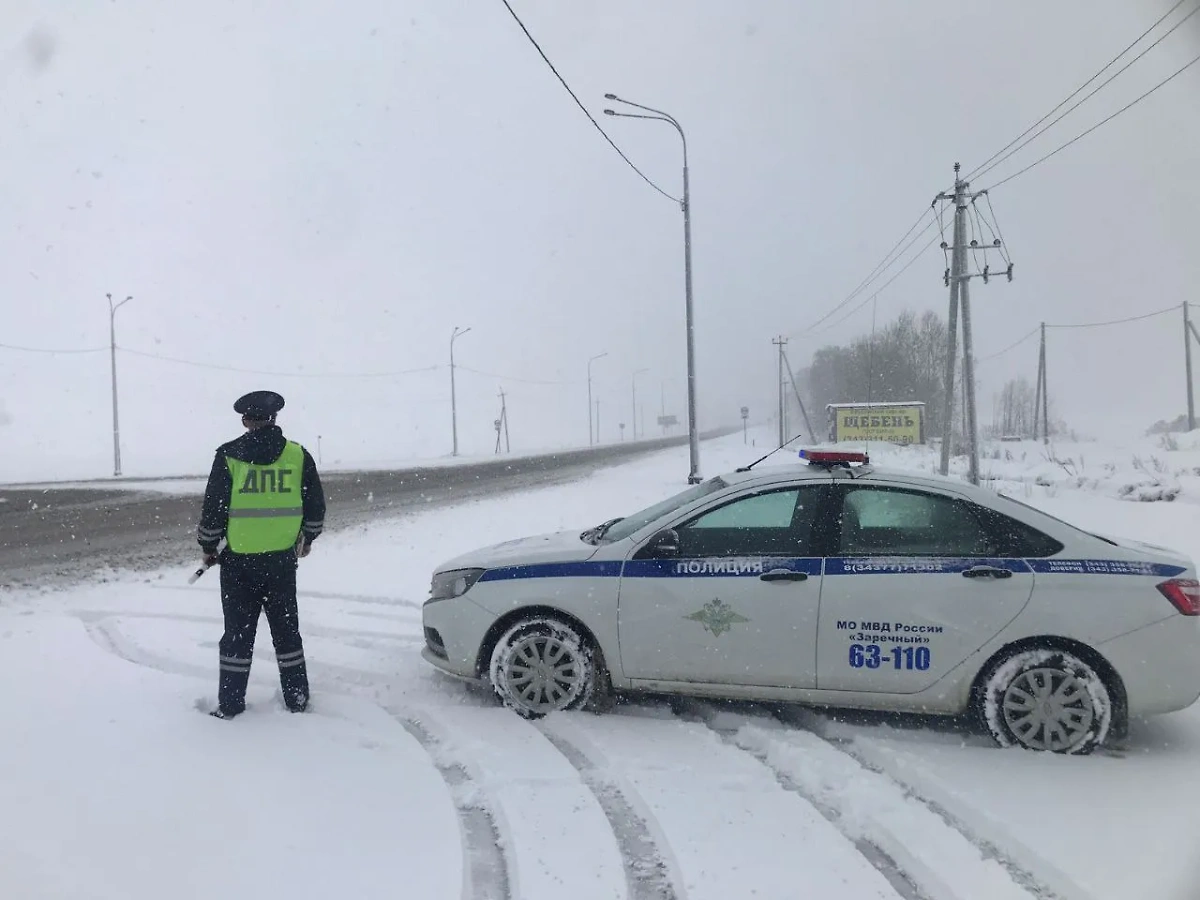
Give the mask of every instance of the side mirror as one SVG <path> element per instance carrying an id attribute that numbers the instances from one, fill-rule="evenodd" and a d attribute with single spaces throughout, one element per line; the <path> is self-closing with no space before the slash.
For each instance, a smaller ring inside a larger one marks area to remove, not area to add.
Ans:
<path id="1" fill-rule="evenodd" d="M 658 533 L 651 539 L 646 548 L 649 554 L 655 558 L 667 558 L 677 556 L 680 549 L 680 540 L 678 532 L 673 529 L 668 529 Z"/>

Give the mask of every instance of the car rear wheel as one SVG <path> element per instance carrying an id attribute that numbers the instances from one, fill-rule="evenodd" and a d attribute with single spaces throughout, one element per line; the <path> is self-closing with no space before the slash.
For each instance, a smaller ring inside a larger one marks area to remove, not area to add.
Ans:
<path id="1" fill-rule="evenodd" d="M 574 627 L 554 618 L 540 617 L 519 622 L 499 638 L 491 656 L 489 674 L 494 690 L 504 704 L 526 718 L 540 718 L 551 712 L 580 708 L 589 702 L 596 685 L 598 668 L 591 646 Z"/>
<path id="2" fill-rule="evenodd" d="M 1049 648 L 1036 648 L 1019 651 L 997 662 L 984 679 L 977 700 L 977 714 L 984 726 L 1000 746 L 1018 746 L 1032 750 L 1069 754 L 1087 754 L 1105 741 L 1111 727 L 1113 706 L 1111 695 L 1103 679 L 1091 665 L 1070 652 Z"/>

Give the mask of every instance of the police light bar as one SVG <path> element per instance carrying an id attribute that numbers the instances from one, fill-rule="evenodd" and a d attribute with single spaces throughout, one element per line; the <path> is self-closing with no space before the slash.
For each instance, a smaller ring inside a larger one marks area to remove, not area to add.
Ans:
<path id="1" fill-rule="evenodd" d="M 853 463 L 869 464 L 869 458 L 867 453 L 854 451 L 822 451 L 803 449 L 799 451 L 800 458 L 806 460 L 811 464 L 828 466 L 839 465 L 848 466 Z"/>

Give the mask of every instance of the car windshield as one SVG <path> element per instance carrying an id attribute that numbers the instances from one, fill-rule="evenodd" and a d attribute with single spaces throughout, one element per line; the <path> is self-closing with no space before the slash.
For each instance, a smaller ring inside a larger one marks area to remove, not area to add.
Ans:
<path id="1" fill-rule="evenodd" d="M 604 543 L 614 542 L 628 537 L 653 522 L 687 505 L 723 489 L 728 486 L 727 482 L 718 477 L 704 482 L 612 524 L 601 533 L 599 540 Z"/>

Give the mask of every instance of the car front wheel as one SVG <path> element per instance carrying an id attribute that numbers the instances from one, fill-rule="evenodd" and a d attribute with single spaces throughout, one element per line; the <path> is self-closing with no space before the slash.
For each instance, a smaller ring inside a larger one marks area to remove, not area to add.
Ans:
<path id="1" fill-rule="evenodd" d="M 1002 747 L 1019 746 L 1032 750 L 1069 754 L 1087 754 L 1104 742 L 1111 726 L 1113 705 L 1109 690 L 1103 679 L 1091 665 L 1070 652 L 1048 648 L 1021 650 L 997 662 L 984 679 L 978 698 L 977 712 L 985 728 Z"/>
<path id="2" fill-rule="evenodd" d="M 592 648 L 574 627 L 554 618 L 539 617 L 520 622 L 506 631 L 497 642 L 490 659 L 489 674 L 494 690 L 504 704 L 526 718 L 539 718 L 551 712 L 580 708 L 590 700 L 597 681 L 597 666 Z"/>

